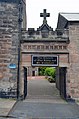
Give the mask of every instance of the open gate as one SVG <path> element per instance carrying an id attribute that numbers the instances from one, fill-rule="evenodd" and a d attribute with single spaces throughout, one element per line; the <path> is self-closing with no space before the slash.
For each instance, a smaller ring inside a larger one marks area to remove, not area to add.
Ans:
<path id="1" fill-rule="evenodd" d="M 65 99 L 66 99 L 66 67 L 62 67 L 60 68 L 59 69 L 59 84 L 60 96 Z"/>
<path id="2" fill-rule="evenodd" d="M 28 68 L 24 67 L 24 100 L 26 98 L 27 94 L 27 69 Z"/>

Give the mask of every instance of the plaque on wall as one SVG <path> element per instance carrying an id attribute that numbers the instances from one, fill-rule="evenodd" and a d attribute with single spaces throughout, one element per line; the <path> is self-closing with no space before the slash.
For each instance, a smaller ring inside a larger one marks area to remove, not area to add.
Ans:
<path id="1" fill-rule="evenodd" d="M 58 65 L 58 56 L 56 55 L 48 56 L 50 55 L 46 56 L 48 55 L 32 55 L 32 66 L 48 66 L 57 67 Z"/>
<path id="2" fill-rule="evenodd" d="M 16 69 L 16 64 L 11 63 L 10 65 L 9 63 L 9 67 L 8 65 L 9 69 Z"/>

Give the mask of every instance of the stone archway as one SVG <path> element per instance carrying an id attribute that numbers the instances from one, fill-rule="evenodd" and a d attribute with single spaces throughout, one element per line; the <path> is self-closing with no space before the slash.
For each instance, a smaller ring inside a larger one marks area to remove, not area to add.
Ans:
<path id="1" fill-rule="evenodd" d="M 36 69 L 38 70 L 38 67 L 41 66 L 52 66 L 57 67 L 58 71 L 57 69 L 56 78 L 56 86 L 58 89 L 60 93 L 60 96 L 65 99 L 66 99 L 66 73 L 67 67 L 63 67 L 59 68 L 59 63 L 58 59 L 59 59 L 57 55 L 42 55 L 38 54 L 40 55 L 32 55 L 34 56 L 30 55 L 32 57 L 29 58 L 27 54 L 28 59 L 31 59 L 26 61 L 29 61 L 31 65 L 30 66 L 30 70 L 28 71 L 32 72 L 32 73 L 29 74 L 32 74 L 33 72 L 35 68 Z M 52 60 L 54 61 L 49 63 L 51 64 L 48 64 L 46 63 L 50 61 Z M 34 75 L 29 75 L 31 76 L 34 76 L 35 74 L 34 72 Z M 26 62 L 27 64 L 29 63 L 27 62 Z M 38 58 L 37 60 L 35 59 Z M 34 59 L 34 63 L 33 61 Z M 24 61 L 23 63 L 25 63 Z M 28 67 L 26 68 L 28 69 Z M 32 68 L 33 66 L 33 70 Z"/>

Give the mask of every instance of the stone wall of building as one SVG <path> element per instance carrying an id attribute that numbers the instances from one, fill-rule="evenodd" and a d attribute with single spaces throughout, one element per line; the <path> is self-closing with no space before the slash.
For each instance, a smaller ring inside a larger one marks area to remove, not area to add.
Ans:
<path id="1" fill-rule="evenodd" d="M 1 0 L 0 3 L 0 92 L 3 91 L 5 92 L 9 90 L 16 90 L 17 86 L 17 76 L 18 60 L 18 41 L 19 43 L 18 33 L 19 27 L 18 27 L 19 11 L 19 7 L 20 5 L 18 0 Z M 22 28 L 26 29 L 26 5 L 25 1 L 22 1 L 22 14 L 21 14 L 23 19 L 22 22 Z M 12 64 L 15 65 L 15 68 L 12 68 L 10 67 Z"/>
<path id="2" fill-rule="evenodd" d="M 73 25 L 75 24 L 69 26 L 69 38 L 70 42 L 68 46 L 69 54 L 69 64 L 68 73 L 67 88 L 67 95 L 68 93 L 71 97 L 72 98 L 79 98 L 79 25 Z"/>
<path id="3" fill-rule="evenodd" d="M 17 64 L 18 54 L 17 50 L 18 38 L 18 32 L 17 34 L 18 28 L 18 7 L 17 3 L 10 3 L 4 2 L 0 2 L 0 91 L 2 90 L 6 91 L 10 89 L 15 88 L 16 84 L 17 74 Z M 16 69 L 11 69 L 9 68 L 10 64 L 16 64 Z"/>

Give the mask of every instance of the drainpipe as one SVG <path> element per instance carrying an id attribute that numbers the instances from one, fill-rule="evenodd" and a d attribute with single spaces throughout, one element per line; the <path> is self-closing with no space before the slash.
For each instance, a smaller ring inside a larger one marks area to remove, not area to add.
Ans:
<path id="1" fill-rule="evenodd" d="M 21 98 L 21 85 L 20 72 L 21 68 L 20 70 L 20 63 L 21 57 L 20 59 L 21 55 L 20 57 L 21 53 L 21 46 L 22 32 L 22 8 L 23 10 L 22 4 L 22 0 L 18 0 L 18 63 L 17 76 L 17 100 L 20 100 Z"/>

